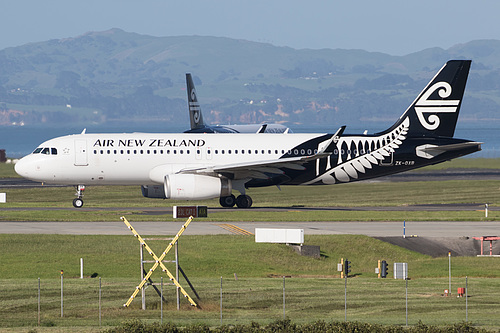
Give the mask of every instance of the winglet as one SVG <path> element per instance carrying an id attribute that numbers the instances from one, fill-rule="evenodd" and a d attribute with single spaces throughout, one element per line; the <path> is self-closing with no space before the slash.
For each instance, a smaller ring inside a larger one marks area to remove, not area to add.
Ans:
<path id="1" fill-rule="evenodd" d="M 268 125 L 267 124 L 263 124 L 259 129 L 257 132 L 258 133 L 265 133 L 266 129 Z"/>
<path id="2" fill-rule="evenodd" d="M 318 154 L 323 154 L 332 151 L 334 146 L 342 135 L 346 127 L 345 125 L 341 127 L 340 127 L 334 135 L 328 140 L 320 144 L 317 155 Z"/>

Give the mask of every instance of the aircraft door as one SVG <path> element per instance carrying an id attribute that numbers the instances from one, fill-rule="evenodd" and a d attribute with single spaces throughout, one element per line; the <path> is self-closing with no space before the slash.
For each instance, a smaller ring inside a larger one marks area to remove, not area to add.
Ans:
<path id="1" fill-rule="evenodd" d="M 212 148 L 208 147 L 206 149 L 206 158 L 207 160 L 211 160 L 212 158 Z"/>
<path id="2" fill-rule="evenodd" d="M 75 139 L 75 166 L 87 166 L 88 164 L 87 151 L 87 144 L 86 140 L 77 139 L 76 141 Z"/>

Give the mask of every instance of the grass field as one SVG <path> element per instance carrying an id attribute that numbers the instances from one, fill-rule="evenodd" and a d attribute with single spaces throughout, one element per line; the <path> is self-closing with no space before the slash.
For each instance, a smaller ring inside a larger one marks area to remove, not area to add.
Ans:
<path id="1" fill-rule="evenodd" d="M 261 212 L 250 209 L 235 211 L 219 210 L 211 214 L 206 221 L 378 221 L 400 221 L 404 220 L 423 221 L 457 220 L 476 221 L 499 221 L 500 211 L 491 210 L 487 219 L 482 208 L 487 202 L 492 208 L 500 204 L 500 180 L 471 181 L 467 179 L 435 182 L 407 182 L 401 183 L 379 182 L 358 183 L 328 186 L 284 186 L 281 191 L 274 187 L 250 189 L 249 193 L 254 199 L 254 207 L 277 207 L 282 209 L 272 212 Z M 170 207 L 174 205 L 186 205 L 187 201 L 175 201 L 143 198 L 138 187 L 124 186 L 103 186 L 101 187 L 88 187 L 85 192 L 85 206 L 81 209 L 73 209 L 71 201 L 74 197 L 74 191 L 71 187 L 20 189 L 6 189 L 1 191 L 7 193 L 7 203 L 1 206 L 18 210 L 0 210 L 0 221 L 118 221 L 121 215 L 133 216 L 135 221 L 172 221 L 172 214 L 160 211 L 153 214 L 145 214 L 149 207 Z M 413 211 L 409 210 L 393 211 L 366 211 L 341 209 L 325 211 L 301 210 L 295 209 L 302 207 L 334 207 L 401 206 L 431 204 L 458 204 L 476 204 L 479 209 L 471 211 L 450 210 L 446 211 Z M 210 207 L 219 207 L 218 199 L 195 202 Z M 66 209 L 44 210 L 49 207 Z"/>
<path id="2" fill-rule="evenodd" d="M 180 243 L 180 263 L 200 295 L 200 308 L 191 308 L 186 300 L 181 299 L 181 311 L 175 309 L 173 287 L 165 286 L 166 300 L 163 319 L 182 325 L 200 322 L 215 326 L 220 324 L 220 283 L 223 278 L 223 325 L 254 322 L 266 323 L 283 318 L 283 276 L 292 276 L 286 279 L 286 317 L 297 323 L 319 320 L 344 320 L 344 281 L 338 277 L 337 264 L 341 258 L 350 258 L 354 277 L 348 279 L 347 320 L 352 321 L 405 325 L 405 288 L 403 280 L 377 279 L 374 270 L 380 258 L 389 261 L 391 278 L 393 262 L 408 262 L 410 279 L 408 285 L 409 325 L 419 323 L 441 325 L 465 321 L 465 298 L 443 297 L 443 291 L 448 288 L 448 257 L 432 258 L 364 236 L 350 235 L 306 236 L 306 244 L 321 246 L 321 260 L 299 256 L 285 245 L 255 243 L 252 237 L 225 235 L 206 236 L 182 236 Z M 0 234 L 0 286 L 3 292 L 0 297 L 0 331 L 27 331 L 37 326 L 37 278 L 41 279 L 41 332 L 100 332 L 98 324 L 98 277 L 102 279 L 102 327 L 110 327 L 128 319 L 137 318 L 148 322 L 160 320 L 160 301 L 150 286 L 147 290 L 147 310 L 140 310 L 140 299 L 135 299 L 130 308 L 122 307 L 139 283 L 139 245 L 134 236 L 13 235 Z M 498 206 L 500 202 L 500 180 L 387 183 L 357 183 L 333 186 L 267 188 L 251 189 L 256 207 L 283 207 L 279 212 L 260 212 L 249 209 L 233 212 L 221 210 L 202 221 L 278 221 L 461 220 L 478 221 L 485 220 L 483 211 L 361 211 L 357 210 L 299 211 L 293 207 L 334 207 L 401 206 L 421 204 L 454 203 Z M 70 187 L 61 188 L 3 189 L 7 194 L 7 203 L 0 206 L 0 221 L 119 221 L 119 216 L 126 215 L 131 222 L 146 221 L 172 221 L 171 214 L 144 215 L 148 207 L 170 206 L 185 203 L 142 198 L 139 187 L 89 187 L 86 191 L 85 208 L 79 210 L 70 208 L 74 190 Z M 498 290 L 500 283 L 500 265 L 497 258 L 452 257 L 452 292 L 465 285 L 465 276 L 469 280 L 468 320 L 481 327 L 498 330 L 500 326 L 500 312 Z M 461 168 L 499 168 L 500 160 L 480 160 L 460 159 L 443 165 Z M 64 270 L 64 318 L 60 311 L 60 270 Z M 0 177 L 13 177 L 12 165 L 0 164 Z M 79 279 L 79 259 L 84 258 L 86 279 Z M 158 255 L 166 245 L 152 240 L 151 245 Z M 490 211 L 488 220 L 500 221 L 499 211 Z M 156 283 L 162 275 L 166 284 L 167 276 L 158 272 L 152 275 Z M 197 203 L 217 207 L 216 199 Z M 193 298 L 193 294 L 181 278 L 181 283 Z M 43 210 L 53 206 L 56 210 Z"/>
<path id="3" fill-rule="evenodd" d="M 389 274 L 392 278 L 392 262 L 405 262 L 409 263 L 409 322 L 411 326 L 421 321 L 426 324 L 441 325 L 465 321 L 465 298 L 442 297 L 444 289 L 448 288 L 448 257 L 434 258 L 413 252 L 364 236 L 348 235 L 306 236 L 306 244 L 321 245 L 322 259 L 316 259 L 299 256 L 285 245 L 255 243 L 252 237 L 225 235 L 210 236 L 182 236 L 180 243 L 180 263 L 200 296 L 200 309 L 193 308 L 181 297 L 181 311 L 176 310 L 173 286 L 164 286 L 168 303 L 164 305 L 164 320 L 182 325 L 204 322 L 214 326 L 220 324 L 220 285 L 222 276 L 223 290 L 223 324 L 248 323 L 252 321 L 267 323 L 283 317 L 283 276 L 290 276 L 286 280 L 286 317 L 295 322 L 309 322 L 317 320 L 344 320 L 344 281 L 340 279 L 336 267 L 341 258 L 348 257 L 352 264 L 353 277 L 348 279 L 347 319 L 353 321 L 405 325 L 405 284 L 403 280 L 377 279 L 374 271 L 378 259 L 385 259 L 391 264 Z M 102 326 L 116 325 L 126 319 L 135 318 L 148 321 L 160 320 L 160 305 L 158 297 L 150 286 L 147 290 L 147 311 L 140 310 L 140 297 L 133 301 L 130 308 L 122 308 L 139 282 L 138 241 L 132 236 L 7 235 L 0 235 L 2 258 L 0 262 L 0 285 L 3 291 L 0 301 L 1 327 L 28 327 L 37 325 L 37 277 L 41 278 L 42 325 L 58 328 L 77 327 L 81 330 L 94 330 L 98 324 L 98 278 L 88 278 L 92 275 L 102 278 Z M 452 261 L 452 291 L 465 286 L 465 276 L 468 276 L 468 319 L 477 325 L 487 328 L 500 328 L 500 312 L 498 294 L 500 269 L 496 258 L 456 257 Z M 64 319 L 60 315 L 60 270 L 64 270 Z M 166 244 L 160 241 L 148 241 L 154 251 L 160 254 Z M 83 256 L 85 265 L 84 280 L 79 279 L 79 260 Z M 167 277 L 158 270 L 151 278 L 158 283 L 162 275 L 168 283 Z M 190 295 L 194 295 L 182 278 L 182 283 Z M 168 268 L 174 271 L 172 264 L 167 264 Z"/>

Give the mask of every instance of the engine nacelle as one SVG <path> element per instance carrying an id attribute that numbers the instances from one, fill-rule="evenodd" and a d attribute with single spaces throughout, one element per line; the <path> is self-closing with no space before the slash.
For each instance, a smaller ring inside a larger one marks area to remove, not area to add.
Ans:
<path id="1" fill-rule="evenodd" d="M 197 200 L 208 199 L 231 195 L 232 189 L 232 185 L 230 179 L 211 176 L 191 174 L 171 174 L 165 176 L 164 183 L 164 194 L 167 199 L 192 200 Z"/>
<path id="2" fill-rule="evenodd" d="M 164 186 L 160 185 L 142 185 L 141 187 L 142 195 L 147 198 L 153 198 L 166 199 L 164 188 Z"/>

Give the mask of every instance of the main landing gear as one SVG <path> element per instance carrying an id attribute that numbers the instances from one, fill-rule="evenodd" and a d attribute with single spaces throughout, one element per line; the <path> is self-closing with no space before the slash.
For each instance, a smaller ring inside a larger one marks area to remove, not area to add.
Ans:
<path id="1" fill-rule="evenodd" d="M 222 197 L 219 200 L 221 206 L 224 207 L 232 207 L 236 204 L 238 208 L 249 208 L 251 207 L 253 202 L 250 196 L 242 194 L 237 197 L 233 195 Z"/>
<path id="2" fill-rule="evenodd" d="M 83 185 L 77 185 L 76 187 L 75 185 L 76 191 L 75 195 L 78 197 L 73 200 L 73 206 L 76 208 L 80 208 L 82 207 L 84 203 L 82 198 L 83 196 L 83 191 L 85 190 L 85 186 Z"/>

